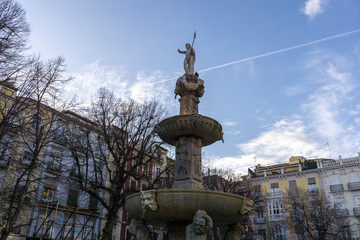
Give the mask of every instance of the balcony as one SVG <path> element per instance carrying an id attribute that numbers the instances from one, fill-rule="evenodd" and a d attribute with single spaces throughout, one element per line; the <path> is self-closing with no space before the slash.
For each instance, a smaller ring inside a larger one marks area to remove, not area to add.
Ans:
<path id="1" fill-rule="evenodd" d="M 265 221 L 265 217 L 261 218 L 256 218 L 255 222 L 258 224 L 263 224 L 267 221 Z"/>
<path id="2" fill-rule="evenodd" d="M 354 214 L 355 215 L 360 215 L 360 207 L 355 207 L 357 208 L 353 208 Z"/>
<path id="3" fill-rule="evenodd" d="M 279 214 L 277 215 L 270 215 L 269 217 L 269 221 L 282 221 L 286 219 L 284 214 Z"/>
<path id="4" fill-rule="evenodd" d="M 283 193 L 281 191 L 277 191 L 275 192 L 271 192 L 266 194 L 266 197 L 269 198 L 278 198 L 283 197 Z"/>
<path id="5" fill-rule="evenodd" d="M 319 194 L 319 190 L 317 189 L 311 189 L 313 190 L 308 190 L 309 195 L 315 195 Z"/>
<path id="6" fill-rule="evenodd" d="M 343 185 L 344 184 L 333 184 L 335 185 L 330 185 L 330 190 L 333 192 L 339 191 L 343 191 L 344 190 Z"/>
<path id="7" fill-rule="evenodd" d="M 360 181 L 356 181 L 358 182 L 349 182 L 348 184 L 348 188 L 349 190 L 360 189 Z"/>
<path id="8" fill-rule="evenodd" d="M 340 208 L 339 213 L 341 216 L 345 216 L 349 215 L 349 210 L 345 208 L 346 209 L 341 209 Z"/>

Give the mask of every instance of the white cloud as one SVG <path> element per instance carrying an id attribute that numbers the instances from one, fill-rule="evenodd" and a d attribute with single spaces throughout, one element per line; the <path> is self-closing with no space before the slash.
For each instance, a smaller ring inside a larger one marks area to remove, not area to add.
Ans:
<path id="1" fill-rule="evenodd" d="M 230 167 L 236 171 L 246 175 L 248 167 L 254 167 L 255 163 L 254 157 L 256 156 L 256 164 L 271 164 L 281 162 L 287 162 L 290 157 L 300 155 L 306 157 L 329 157 L 329 153 L 328 146 L 324 144 L 329 140 L 331 157 L 337 159 L 338 155 L 349 156 L 354 156 L 360 149 L 360 138 L 359 115 L 360 109 L 356 88 L 358 87 L 353 74 L 357 71 L 352 71 L 356 66 L 351 59 L 339 54 L 314 52 L 310 54 L 306 60 L 307 64 L 303 70 L 307 75 L 307 80 L 313 88 L 307 90 L 309 93 L 303 97 L 304 101 L 300 103 L 301 109 L 301 115 L 294 115 L 271 124 L 267 124 L 262 132 L 256 137 L 238 145 L 239 152 L 239 156 L 210 156 L 215 167 Z"/>
<path id="2" fill-rule="evenodd" d="M 159 79 L 163 79 L 164 77 L 161 71 L 140 71 L 136 73 L 135 81 L 131 81 L 126 70 L 123 66 L 116 66 L 118 67 L 101 65 L 99 61 L 94 62 L 85 66 L 77 73 L 73 73 L 74 79 L 70 84 L 65 87 L 65 93 L 70 96 L 77 95 L 79 99 L 85 102 L 85 104 L 90 102 L 90 97 L 95 95 L 99 88 L 104 87 L 114 91 L 114 92 L 118 97 L 127 98 L 131 98 L 139 102 L 154 100 L 156 100 L 162 104 L 166 104 L 166 98 L 168 98 L 170 94 L 169 90 L 165 87 L 165 83 L 154 83 Z"/>
<path id="3" fill-rule="evenodd" d="M 232 121 L 226 121 L 222 122 L 222 125 L 225 126 L 235 126 L 238 124 L 236 122 Z"/>
<path id="4" fill-rule="evenodd" d="M 301 9 L 305 14 L 311 18 L 311 19 L 320 14 L 323 13 L 324 9 L 323 11 L 324 5 L 325 5 L 327 1 L 325 0 L 307 0 L 303 9 Z"/>
<path id="5" fill-rule="evenodd" d="M 255 163 L 254 158 L 256 155 L 256 162 L 262 164 L 268 164 L 281 162 L 285 162 L 292 156 L 303 156 L 307 157 L 312 156 L 327 156 L 327 151 L 326 146 L 315 141 L 309 130 L 299 116 L 293 116 L 289 119 L 284 119 L 275 123 L 257 137 L 247 142 L 238 145 L 240 152 L 239 156 L 215 157 L 211 157 L 214 166 L 223 168 L 229 166 L 237 172 L 244 174 L 246 174 L 249 167 L 254 167 Z"/>

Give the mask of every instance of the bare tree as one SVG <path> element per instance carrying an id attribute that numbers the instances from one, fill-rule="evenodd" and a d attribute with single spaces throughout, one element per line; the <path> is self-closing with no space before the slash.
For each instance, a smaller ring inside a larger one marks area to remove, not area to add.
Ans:
<path id="1" fill-rule="evenodd" d="M 28 64 L 29 60 L 23 53 L 27 48 L 26 46 L 28 37 L 30 33 L 30 29 L 29 25 L 26 21 L 25 15 L 25 11 L 19 4 L 12 0 L 0 0 L 0 81 L 8 81 L 14 79 L 27 64 Z"/>
<path id="2" fill-rule="evenodd" d="M 155 157 L 159 148 L 162 143 L 153 131 L 154 126 L 164 117 L 164 110 L 159 107 L 157 103 L 153 102 L 142 104 L 138 104 L 131 100 L 125 101 L 115 97 L 113 93 L 105 89 L 100 89 L 97 97 L 86 111 L 87 115 L 83 125 L 69 125 L 69 135 L 68 144 L 75 162 L 73 173 L 74 178 L 81 190 L 88 193 L 92 197 L 98 200 L 105 209 L 107 213 L 105 217 L 105 225 L 102 231 L 102 239 L 111 239 L 114 226 L 118 220 L 119 216 L 119 210 L 125 205 L 125 197 L 140 188 L 133 185 L 139 181 L 148 182 L 153 176 L 149 167 L 152 161 Z"/>
<path id="3" fill-rule="evenodd" d="M 235 193 L 236 190 L 239 185 L 240 187 L 241 181 L 241 176 L 235 173 L 231 170 L 229 169 L 211 168 L 211 164 L 207 163 L 208 164 L 204 163 L 205 167 L 203 167 L 203 185 L 204 189 L 211 190 L 220 191 L 224 192 Z"/>
<path id="4" fill-rule="evenodd" d="M 21 109 L 22 111 L 18 117 L 17 128 L 15 133 L 12 137 L 11 154 L 8 168 L 2 184 L 2 198 L 3 206 L 6 211 L 2 212 L 3 224 L 0 239 L 6 239 L 13 230 L 20 226 L 16 224 L 25 205 L 34 194 L 36 187 L 34 183 L 40 181 L 39 176 L 39 168 L 46 153 L 45 148 L 53 139 L 56 133 L 56 124 L 60 119 L 58 112 L 54 110 L 54 107 L 59 108 L 61 104 L 66 104 L 59 99 L 62 86 L 71 79 L 63 78 L 64 68 L 64 58 L 57 58 L 46 62 L 38 61 L 34 63 L 27 73 L 27 86 L 31 91 L 27 98 L 21 97 L 15 97 L 16 100 L 21 98 L 23 104 Z"/>
<path id="5" fill-rule="evenodd" d="M 299 189 L 298 193 L 288 191 L 285 196 L 286 207 L 290 214 L 294 229 L 299 232 L 304 232 L 307 239 L 321 240 L 330 239 L 339 239 L 344 229 L 345 222 L 339 211 L 339 209 L 336 204 L 332 204 L 328 199 L 323 192 L 317 193 L 310 193 L 303 189 Z"/>

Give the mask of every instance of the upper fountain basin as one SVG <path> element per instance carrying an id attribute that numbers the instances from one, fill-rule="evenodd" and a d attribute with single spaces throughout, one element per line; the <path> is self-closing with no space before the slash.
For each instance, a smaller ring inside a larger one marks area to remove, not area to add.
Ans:
<path id="1" fill-rule="evenodd" d="M 205 146 L 209 145 L 219 140 L 222 140 L 223 134 L 222 130 L 222 126 L 215 120 L 211 118 L 197 114 L 193 114 L 189 115 L 179 115 L 175 116 L 165 119 L 158 124 L 155 128 L 156 133 L 158 134 L 163 141 L 174 146 L 176 146 L 178 138 L 182 136 L 201 138 L 202 140 L 202 145 Z"/>

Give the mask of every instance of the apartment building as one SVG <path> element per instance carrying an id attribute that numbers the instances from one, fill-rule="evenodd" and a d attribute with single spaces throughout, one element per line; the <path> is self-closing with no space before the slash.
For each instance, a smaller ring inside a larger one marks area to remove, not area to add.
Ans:
<path id="1" fill-rule="evenodd" d="M 103 140 L 100 132 L 96 130 L 96 124 L 76 113 L 69 111 L 59 111 L 42 104 L 38 105 L 42 109 L 37 111 L 28 98 L 12 123 L 11 128 L 7 128 L 0 140 L 0 206 L 0 227 L 4 227 L 7 217 L 8 202 L 13 202 L 14 207 L 25 195 L 24 205 L 16 222 L 17 227 L 13 230 L 9 239 L 60 239 L 98 239 L 105 222 L 106 211 L 95 197 L 80 189 L 79 181 L 86 176 L 87 182 L 104 181 L 104 186 L 108 185 L 110 176 L 101 163 L 105 157 L 111 161 L 109 153 L 104 147 Z M 136 179 L 129 177 L 126 181 L 124 190 L 140 191 L 151 187 L 160 188 L 171 184 L 171 172 L 164 171 L 175 161 L 168 157 L 166 149 L 158 147 L 154 158 L 145 165 L 140 165 L 135 169 L 135 174 L 146 177 Z M 5 112 L 17 100 L 15 87 L 2 84 L 0 88 L 0 99 L 1 113 Z M 121 209 L 117 223 L 114 229 L 114 239 L 127 239 L 128 219 L 126 211 Z M 76 163 L 75 153 L 81 161 L 88 160 L 99 165 L 88 164 L 86 171 Z M 40 143 L 44 146 L 38 151 L 34 151 L 34 147 Z M 106 199 L 106 193 L 100 191 L 99 195 Z M 127 171 L 132 167 L 130 161 L 126 166 Z M 30 179 L 29 187 L 25 188 L 25 183 Z M 39 133 L 48 135 L 39 137 Z M 69 138 L 74 137 L 71 144 Z M 0 119 L 4 119 L 5 113 Z M 132 152 L 138 151 L 132 148 Z M 33 169 L 29 175 L 29 169 Z M 22 128 L 20 133 L 20 124 Z"/>
<path id="2" fill-rule="evenodd" d="M 305 239 L 305 234 L 304 229 L 295 224 L 292 220 L 291 214 L 291 204 L 289 204 L 289 199 L 300 199 L 306 190 L 310 206 L 317 207 L 312 204 L 313 199 L 322 194 L 339 208 L 344 224 L 340 237 L 343 239 L 356 239 L 360 237 L 359 199 L 360 197 L 360 170 L 359 157 L 335 160 L 331 159 L 307 159 L 300 156 L 298 157 L 291 157 L 288 162 L 284 163 L 268 165 L 265 166 L 258 164 L 253 170 L 249 169 L 249 173 L 246 181 L 242 184 L 247 184 L 251 186 L 251 191 L 254 192 L 252 197 L 257 196 L 255 201 L 256 203 L 250 217 L 254 239 Z"/>

